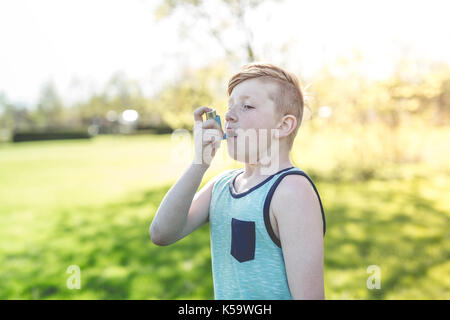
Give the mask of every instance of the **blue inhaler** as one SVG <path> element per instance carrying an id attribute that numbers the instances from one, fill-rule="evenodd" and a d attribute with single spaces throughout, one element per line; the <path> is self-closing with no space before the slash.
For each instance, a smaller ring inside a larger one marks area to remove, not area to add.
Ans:
<path id="1" fill-rule="evenodd" d="M 206 113 L 206 119 L 214 119 L 219 125 L 222 130 L 221 120 L 219 115 L 217 115 L 215 110 L 214 110 Z M 226 139 L 226 133 L 225 133 L 222 139 L 222 140 Z"/>

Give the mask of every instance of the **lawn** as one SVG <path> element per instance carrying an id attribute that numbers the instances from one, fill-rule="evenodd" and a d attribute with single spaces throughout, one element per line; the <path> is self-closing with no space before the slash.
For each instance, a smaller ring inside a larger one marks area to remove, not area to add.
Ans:
<path id="1" fill-rule="evenodd" d="M 171 246 L 159 247 L 151 243 L 148 230 L 153 215 L 166 192 L 191 162 L 188 156 L 173 157 L 174 142 L 169 135 L 157 136 L 100 136 L 90 140 L 36 142 L 0 145 L 0 299 L 213 299 L 213 295 L 208 226 L 204 226 L 188 237 Z M 390 169 L 399 172 L 413 172 L 393 177 L 377 177 L 360 181 L 328 179 L 313 162 L 305 160 L 305 172 L 311 171 L 322 198 L 327 219 L 327 233 L 325 239 L 325 291 L 327 299 L 450 299 L 450 197 L 450 172 L 423 164 Z M 369 290 L 366 285 L 369 265 L 377 265 L 381 272 L 381 288 Z M 70 290 L 66 283 L 70 275 L 66 271 L 70 265 L 79 265 L 81 272 L 81 288 Z M 242 166 L 228 160 L 215 162 L 209 170 L 202 184 L 223 169 Z"/>

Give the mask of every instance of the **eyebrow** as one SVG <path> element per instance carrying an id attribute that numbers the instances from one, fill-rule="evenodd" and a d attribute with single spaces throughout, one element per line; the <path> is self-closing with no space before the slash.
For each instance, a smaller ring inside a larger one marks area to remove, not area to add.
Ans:
<path id="1" fill-rule="evenodd" d="M 251 98 L 251 97 L 247 95 L 242 95 L 244 96 L 240 96 L 240 100 L 241 99 Z M 235 99 L 231 98 L 228 100 L 228 104 L 231 104 L 229 103 Z"/>

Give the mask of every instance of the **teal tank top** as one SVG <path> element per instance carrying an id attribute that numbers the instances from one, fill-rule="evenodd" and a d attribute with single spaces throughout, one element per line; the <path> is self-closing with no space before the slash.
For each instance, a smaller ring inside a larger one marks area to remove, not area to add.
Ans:
<path id="1" fill-rule="evenodd" d="M 244 168 L 225 171 L 221 173 L 213 186 L 210 205 L 209 218 L 211 251 L 214 293 L 215 300 L 285 300 L 292 299 L 288 284 L 284 261 L 280 242 L 271 228 L 269 211 L 271 199 L 276 188 L 283 178 L 287 175 L 295 174 L 305 176 L 311 183 L 319 199 L 322 215 L 324 236 L 326 230 L 324 210 L 319 194 L 312 180 L 301 170 L 295 167 L 291 167 L 282 170 L 268 177 L 262 182 L 243 193 L 235 193 L 234 182 L 237 176 L 244 172 Z"/>

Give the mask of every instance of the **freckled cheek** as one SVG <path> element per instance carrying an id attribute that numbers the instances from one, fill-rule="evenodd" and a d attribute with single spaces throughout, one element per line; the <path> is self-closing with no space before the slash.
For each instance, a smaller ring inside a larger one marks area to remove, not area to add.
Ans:
<path id="1" fill-rule="evenodd" d="M 264 128 L 258 130 L 257 138 L 258 140 L 258 145 L 265 145 L 270 146 L 271 142 L 271 129 L 268 129 Z"/>

